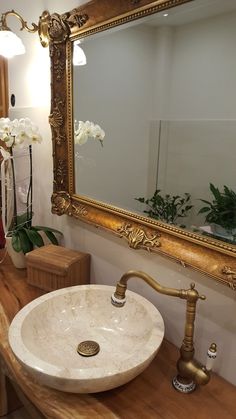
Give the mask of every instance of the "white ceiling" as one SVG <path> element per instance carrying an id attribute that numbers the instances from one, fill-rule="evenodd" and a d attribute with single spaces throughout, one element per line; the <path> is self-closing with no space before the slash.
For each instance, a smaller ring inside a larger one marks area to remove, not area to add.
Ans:
<path id="1" fill-rule="evenodd" d="M 231 12 L 236 10 L 236 0 L 194 0 L 180 6 L 175 7 L 146 18 L 145 19 L 145 25 L 152 26 L 158 26 L 167 25 L 176 26 L 186 24 L 195 21 L 219 15 L 219 14 Z M 163 17 L 164 13 L 168 13 L 168 17 Z"/>

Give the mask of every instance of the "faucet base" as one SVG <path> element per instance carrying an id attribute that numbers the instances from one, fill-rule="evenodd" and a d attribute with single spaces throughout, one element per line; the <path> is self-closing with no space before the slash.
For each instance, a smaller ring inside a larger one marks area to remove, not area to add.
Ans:
<path id="1" fill-rule="evenodd" d="M 182 383 L 180 380 L 178 375 L 174 377 L 172 381 L 172 384 L 175 389 L 180 392 L 183 393 L 187 394 L 193 392 L 196 388 L 196 383 L 195 383 L 192 381 L 188 383 Z"/>

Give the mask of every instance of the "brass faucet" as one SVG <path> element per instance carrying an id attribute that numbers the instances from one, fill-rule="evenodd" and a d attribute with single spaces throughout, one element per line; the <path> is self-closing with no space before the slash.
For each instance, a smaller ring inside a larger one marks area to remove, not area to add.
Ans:
<path id="1" fill-rule="evenodd" d="M 206 366 L 203 366 L 194 359 L 194 345 L 193 341 L 194 333 L 194 324 L 196 312 L 196 304 L 199 299 L 204 300 L 207 298 L 203 295 L 199 295 L 194 283 L 190 283 L 190 289 L 179 289 L 164 287 L 157 282 L 150 276 L 144 272 L 131 270 L 124 274 L 116 286 L 116 290 L 111 298 L 112 304 L 118 307 L 123 307 L 126 301 L 125 294 L 127 287 L 127 282 L 130 278 L 135 277 L 142 279 L 156 291 L 162 294 L 175 297 L 178 297 L 187 301 L 186 306 L 186 312 L 185 333 L 181 348 L 180 349 L 180 357 L 177 363 L 177 376 L 173 378 L 172 384 L 176 390 L 185 393 L 189 393 L 195 390 L 197 384 L 203 385 L 208 383 L 210 379 L 210 372 L 212 368 L 213 361 L 216 357 L 216 344 L 212 342 L 207 354 L 208 356 Z"/>

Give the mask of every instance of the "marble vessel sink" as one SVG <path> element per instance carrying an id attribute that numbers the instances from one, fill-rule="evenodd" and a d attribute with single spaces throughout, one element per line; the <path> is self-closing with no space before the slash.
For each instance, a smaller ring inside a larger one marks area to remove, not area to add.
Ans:
<path id="1" fill-rule="evenodd" d="M 114 307 L 111 303 L 111 296 L 115 289 L 111 286 L 101 285 L 80 285 L 53 291 L 36 299 L 23 308 L 14 318 L 9 328 L 9 340 L 11 348 L 19 361 L 39 383 L 65 392 L 84 393 L 100 392 L 114 388 L 126 383 L 142 372 L 149 364 L 155 356 L 161 344 L 164 334 L 164 325 L 162 317 L 154 305 L 141 296 L 131 291 L 127 291 L 127 300 L 124 307 Z M 97 342 L 101 349 L 96 355 L 89 357 L 81 356 L 77 351 L 78 343 L 89 340 Z"/>

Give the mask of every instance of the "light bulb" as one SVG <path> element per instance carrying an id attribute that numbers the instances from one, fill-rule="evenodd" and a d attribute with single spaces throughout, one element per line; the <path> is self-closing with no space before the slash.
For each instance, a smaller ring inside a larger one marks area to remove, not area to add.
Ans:
<path id="1" fill-rule="evenodd" d="M 0 55 L 1 55 L 7 58 L 10 58 L 16 55 L 20 55 L 25 53 L 25 48 L 20 38 L 16 35 L 10 30 L 0 30 Z"/>
<path id="2" fill-rule="evenodd" d="M 81 41 L 76 41 L 78 42 L 74 43 L 73 56 L 73 65 L 76 66 L 86 65 L 87 61 L 86 56 L 82 48 L 79 46 L 80 42 Z"/>

